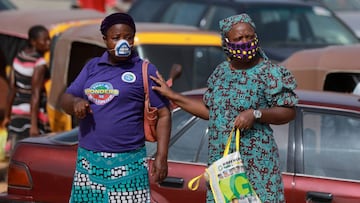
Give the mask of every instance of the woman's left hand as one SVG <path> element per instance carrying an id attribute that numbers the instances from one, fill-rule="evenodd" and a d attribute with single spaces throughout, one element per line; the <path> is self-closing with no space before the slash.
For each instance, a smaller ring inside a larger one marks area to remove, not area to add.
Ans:
<path id="1" fill-rule="evenodd" d="M 152 89 L 159 92 L 162 95 L 170 99 L 172 99 L 171 96 L 173 93 L 172 89 L 167 85 L 167 83 L 159 72 L 157 70 L 156 75 L 157 73 L 157 77 L 155 77 L 151 75 L 150 76 L 151 79 L 156 82 L 159 86 L 152 86 Z"/>
<path id="2" fill-rule="evenodd" d="M 235 119 L 234 123 L 234 127 L 239 129 L 242 130 L 246 130 L 251 129 L 255 121 L 255 118 L 253 114 L 253 109 L 249 109 L 240 113 Z"/>
<path id="3" fill-rule="evenodd" d="M 159 183 L 161 182 L 167 177 L 168 171 L 167 159 L 156 156 L 151 168 L 151 177 L 152 175 L 155 179 L 155 182 Z"/>

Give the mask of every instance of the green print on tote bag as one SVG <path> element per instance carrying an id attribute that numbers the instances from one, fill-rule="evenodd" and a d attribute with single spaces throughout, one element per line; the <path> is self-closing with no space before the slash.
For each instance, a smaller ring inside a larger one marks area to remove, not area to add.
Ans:
<path id="1" fill-rule="evenodd" d="M 216 203 L 262 203 L 258 197 L 252 187 L 249 181 L 245 172 L 243 164 L 239 150 L 240 142 L 240 130 L 236 128 L 236 151 L 229 154 L 229 151 L 232 139 L 235 129 L 232 129 L 225 148 L 224 153 L 222 158 L 216 161 L 210 166 L 205 170 L 205 173 L 198 176 L 189 181 L 188 186 L 189 190 L 195 190 L 198 188 L 201 176 L 204 176 L 207 181 L 208 181 Z"/>

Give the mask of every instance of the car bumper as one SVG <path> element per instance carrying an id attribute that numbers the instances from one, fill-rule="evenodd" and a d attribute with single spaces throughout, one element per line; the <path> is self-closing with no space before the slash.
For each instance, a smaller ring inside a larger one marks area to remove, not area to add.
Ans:
<path id="1" fill-rule="evenodd" d="M 5 192 L 4 193 L 0 193 L 0 202 L 3 203 L 40 203 L 33 200 L 32 197 L 27 196 L 23 196 L 11 195 Z"/>

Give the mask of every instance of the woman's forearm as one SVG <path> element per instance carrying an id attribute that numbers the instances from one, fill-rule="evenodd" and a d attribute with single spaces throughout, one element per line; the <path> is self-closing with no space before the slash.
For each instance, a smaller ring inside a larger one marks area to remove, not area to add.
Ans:
<path id="1" fill-rule="evenodd" d="M 271 107 L 273 108 L 265 109 L 260 109 L 261 113 L 262 111 L 262 116 L 260 120 L 260 122 L 264 122 L 265 123 L 279 125 L 287 123 L 295 118 L 296 114 L 296 112 L 295 107 Z"/>
<path id="2" fill-rule="evenodd" d="M 202 100 L 198 99 L 191 98 L 189 97 L 176 92 L 173 92 L 169 98 L 171 100 L 177 105 L 186 111 L 190 113 L 203 119 L 208 120 L 209 118 L 209 110 L 206 106 Z"/>

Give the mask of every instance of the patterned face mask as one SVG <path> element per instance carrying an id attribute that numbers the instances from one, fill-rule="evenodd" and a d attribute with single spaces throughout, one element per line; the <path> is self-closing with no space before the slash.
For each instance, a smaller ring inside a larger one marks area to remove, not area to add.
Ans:
<path id="1" fill-rule="evenodd" d="M 257 53 L 259 49 L 259 45 L 258 47 L 259 41 L 257 37 L 252 40 L 247 42 L 237 42 L 235 43 L 231 42 L 227 42 L 225 43 L 227 51 L 226 52 L 229 58 L 234 58 L 243 59 L 247 61 L 252 59 Z"/>

